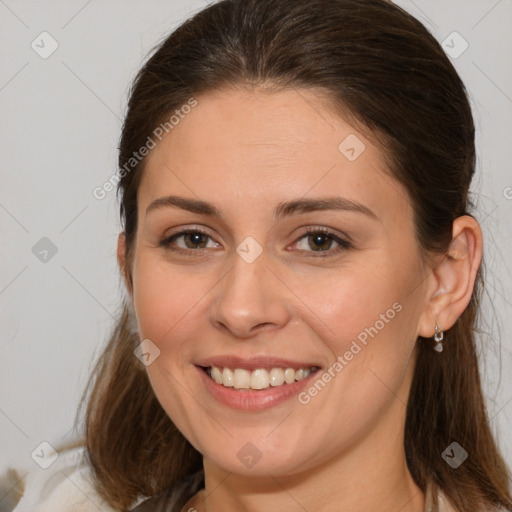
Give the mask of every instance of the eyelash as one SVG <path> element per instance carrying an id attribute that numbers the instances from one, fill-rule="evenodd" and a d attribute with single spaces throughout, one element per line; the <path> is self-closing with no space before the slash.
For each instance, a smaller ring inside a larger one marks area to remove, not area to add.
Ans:
<path id="1" fill-rule="evenodd" d="M 317 258 L 325 258 L 353 248 L 352 243 L 338 236 L 334 233 L 326 228 L 322 227 L 311 227 L 300 236 L 294 243 L 295 244 L 304 238 L 312 235 L 319 234 L 328 235 L 332 240 L 338 244 L 337 248 L 324 251 L 303 251 L 309 253 L 308 257 Z M 167 250 L 185 255 L 202 256 L 205 249 L 185 249 L 172 247 L 171 243 L 176 239 L 187 234 L 194 234 L 199 233 L 206 236 L 211 239 L 212 237 L 205 231 L 199 228 L 194 228 L 181 231 L 163 239 L 160 241 L 159 246 L 163 247 Z"/>

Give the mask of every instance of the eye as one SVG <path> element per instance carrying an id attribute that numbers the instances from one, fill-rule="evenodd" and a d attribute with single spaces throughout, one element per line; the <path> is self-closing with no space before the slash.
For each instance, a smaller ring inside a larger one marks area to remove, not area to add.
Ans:
<path id="1" fill-rule="evenodd" d="M 220 245 L 213 241 L 209 235 L 203 231 L 198 229 L 191 230 L 186 230 L 172 235 L 162 240 L 160 244 L 170 250 L 185 251 L 195 251 L 203 249 L 220 247 L 218 246 Z"/>
<path id="2" fill-rule="evenodd" d="M 295 244 L 296 248 L 301 251 L 317 253 L 325 253 L 323 254 L 311 254 L 311 256 L 327 256 L 348 249 L 352 247 L 351 243 L 326 229 L 322 228 L 319 228 L 307 231 Z"/>
<path id="3" fill-rule="evenodd" d="M 314 228 L 304 233 L 294 244 L 296 249 L 309 255 L 315 257 L 332 255 L 352 247 L 351 243 L 325 228 Z M 216 242 L 203 230 L 196 228 L 181 231 L 167 237 L 161 241 L 159 245 L 170 251 L 181 252 L 185 254 L 200 254 L 204 249 L 219 248 L 221 245 Z"/>

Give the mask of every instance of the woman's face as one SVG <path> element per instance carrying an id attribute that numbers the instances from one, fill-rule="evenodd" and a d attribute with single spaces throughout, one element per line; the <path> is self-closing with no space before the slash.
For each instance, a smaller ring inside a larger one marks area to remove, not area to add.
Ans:
<path id="1" fill-rule="evenodd" d="M 158 399 L 174 423 L 208 462 L 235 473 L 257 475 L 292 475 L 349 455 L 355 445 L 369 452 L 390 445 L 402 446 L 401 434 L 413 367 L 419 319 L 426 305 L 427 283 L 414 233 L 412 208 L 403 187 L 386 173 L 383 155 L 376 145 L 329 109 L 329 105 L 310 89 L 268 93 L 245 90 L 225 90 L 198 97 L 198 103 L 150 153 L 138 194 L 138 227 L 132 271 L 134 303 L 141 339 L 150 340 L 147 372 Z M 216 366 L 213 375 L 223 384 L 215 382 L 204 367 Z"/>

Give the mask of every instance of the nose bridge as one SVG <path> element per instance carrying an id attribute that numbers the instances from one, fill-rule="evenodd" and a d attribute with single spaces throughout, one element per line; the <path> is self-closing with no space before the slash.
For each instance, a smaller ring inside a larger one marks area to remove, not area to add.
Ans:
<path id="1" fill-rule="evenodd" d="M 286 323 L 289 317 L 288 306 L 281 287 L 273 274 L 267 267 L 268 263 L 264 255 L 260 253 L 256 258 L 249 242 L 241 243 L 237 249 L 237 254 L 233 255 L 232 267 L 218 288 L 210 312 L 210 318 L 214 325 L 229 330 L 234 335 L 241 338 L 253 335 L 258 327 L 281 327 Z M 252 252 L 251 258 L 245 257 Z"/>

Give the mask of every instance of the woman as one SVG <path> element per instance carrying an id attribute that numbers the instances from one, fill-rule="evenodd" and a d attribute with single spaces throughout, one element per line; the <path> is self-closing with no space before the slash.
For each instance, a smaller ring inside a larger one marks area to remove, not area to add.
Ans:
<path id="1" fill-rule="evenodd" d="M 474 125 L 464 86 L 439 44 L 418 21 L 387 0 L 224 0 L 198 13 L 169 36 L 139 72 L 132 88 L 119 151 L 122 232 L 118 241 L 118 259 L 127 291 L 127 302 L 92 379 L 86 418 L 87 435 L 84 466 L 91 469 L 80 492 L 92 502 L 101 497 L 109 510 L 165 511 L 306 510 L 483 512 L 510 509 L 509 475 L 489 428 L 479 377 L 474 336 L 481 277 L 482 237 L 478 222 L 471 216 L 468 193 L 475 166 Z"/>

